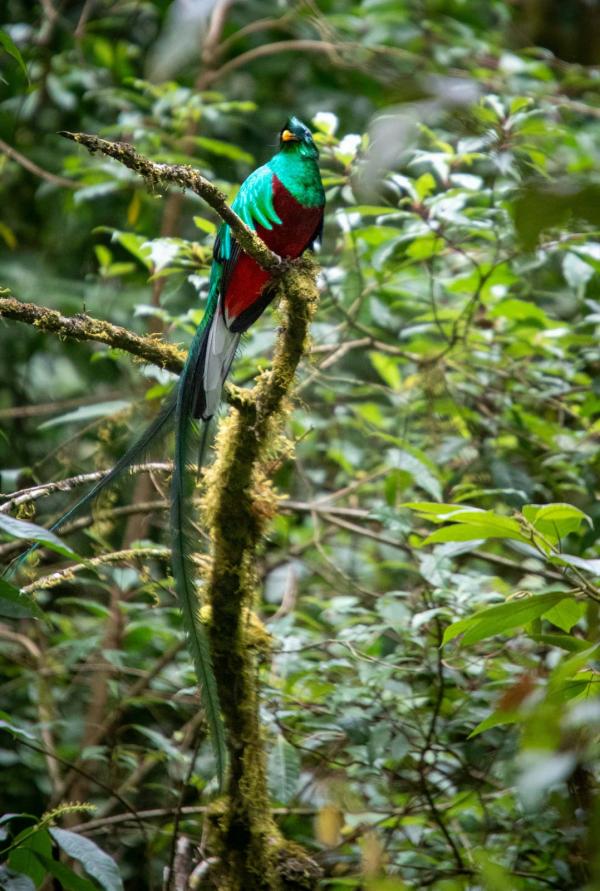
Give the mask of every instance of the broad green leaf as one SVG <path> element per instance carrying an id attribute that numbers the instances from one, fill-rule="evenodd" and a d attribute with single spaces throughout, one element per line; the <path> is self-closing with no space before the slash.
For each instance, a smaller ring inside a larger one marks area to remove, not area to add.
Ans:
<path id="1" fill-rule="evenodd" d="M 46 621 L 46 617 L 33 598 L 19 590 L 4 579 L 0 578 L 0 616 L 11 618 L 35 617 Z"/>
<path id="2" fill-rule="evenodd" d="M 213 234 L 216 232 L 217 228 L 216 224 L 210 220 L 208 220 L 201 216 L 197 215 L 193 216 L 193 221 L 196 227 L 202 231 L 208 234 Z"/>
<path id="3" fill-rule="evenodd" d="M 58 880 L 62 888 L 66 891 L 97 891 L 98 886 L 93 882 L 76 874 L 69 866 L 49 856 L 45 856 L 36 852 L 35 857 L 50 875 Z"/>
<path id="4" fill-rule="evenodd" d="M 517 521 L 487 512 L 467 511 L 463 513 L 455 513 L 449 519 L 455 524 L 435 531 L 422 542 L 423 546 L 439 542 L 481 540 L 495 538 L 528 542 L 522 534 Z"/>
<path id="5" fill-rule="evenodd" d="M 297 790 L 300 771 L 300 759 L 298 750 L 285 739 L 282 734 L 278 734 L 269 755 L 268 768 L 268 779 L 270 791 L 274 799 L 284 804 L 288 804 L 293 798 Z"/>
<path id="6" fill-rule="evenodd" d="M 489 534 L 489 530 L 479 526 L 458 525 L 448 526 L 436 531 L 428 536 L 420 542 L 420 546 L 425 546 L 438 543 L 451 542 L 478 541 L 483 541 L 489 537 L 495 537 Z M 504 538 L 508 536 L 502 535 L 500 537 Z"/>
<path id="7" fill-rule="evenodd" d="M 0 45 L 8 55 L 10 55 L 18 64 L 26 79 L 29 80 L 27 68 L 21 53 L 20 51 L 8 33 L 4 30 L 0 30 Z"/>
<path id="8" fill-rule="evenodd" d="M 87 421 L 99 418 L 108 417 L 116 414 L 130 407 L 132 403 L 122 400 L 114 400 L 82 406 L 74 410 L 53 418 L 37 426 L 39 431 L 68 423 Z"/>
<path id="9" fill-rule="evenodd" d="M 597 658 L 600 651 L 600 644 L 596 644 L 572 656 L 563 659 L 553 670 L 550 676 L 549 685 L 550 689 L 556 689 L 564 685 L 565 681 L 573 677 Z"/>
<path id="10" fill-rule="evenodd" d="M 521 627 L 542 616 L 562 600 L 570 597 L 569 592 L 550 592 L 543 594 L 533 595 L 514 599 L 498 605 L 487 607 L 464 619 L 459 620 L 446 628 L 443 637 L 443 645 L 462 634 L 462 643 L 467 645 L 505 632 L 514 628 Z"/>
<path id="11" fill-rule="evenodd" d="M 400 367 L 397 359 L 379 352 L 372 352 L 368 355 L 374 367 L 380 376 L 391 389 L 398 391 L 401 389 L 402 379 L 400 371 Z"/>
<path id="12" fill-rule="evenodd" d="M 29 876 L 38 887 L 45 878 L 46 870 L 40 863 L 36 854 L 51 857 L 51 841 L 48 832 L 45 828 L 40 828 L 33 831 L 29 826 L 21 832 L 14 840 L 15 846 L 11 852 L 8 861 L 10 868 Z"/>
<path id="13" fill-rule="evenodd" d="M 553 503 L 544 505 L 526 504 L 522 509 L 523 516 L 541 533 L 554 539 L 563 537 L 578 530 L 584 521 L 593 526 L 591 519 L 585 513 L 575 506 L 564 503 Z"/>
<path id="14" fill-rule="evenodd" d="M 0 533 L 3 533 L 14 539 L 19 539 L 32 542 L 36 542 L 64 556 L 72 558 L 78 558 L 77 554 L 63 542 L 60 538 L 50 531 L 35 524 L 14 518 L 5 514 L 0 514 Z"/>
<path id="15" fill-rule="evenodd" d="M 495 727 L 504 725 L 518 723 L 523 720 L 523 715 L 515 711 L 506 711 L 496 710 L 485 719 L 478 724 L 471 732 L 468 737 L 470 739 L 486 731 Z"/>
<path id="16" fill-rule="evenodd" d="M 49 832 L 53 839 L 67 855 L 80 862 L 88 874 L 98 882 L 105 891 L 123 891 L 123 883 L 117 865 L 114 860 L 93 842 L 89 839 L 70 831 L 52 827 Z"/>
<path id="17" fill-rule="evenodd" d="M 414 260 L 419 261 L 424 260 L 441 253 L 444 247 L 444 243 L 442 239 L 431 233 L 429 233 L 415 239 L 407 248 L 406 252 L 408 257 Z"/>
<path id="18" fill-rule="evenodd" d="M 573 597 L 569 597 L 561 601 L 553 607 L 545 614 L 545 618 L 554 625 L 563 631 L 569 633 L 572 627 L 577 624 L 584 615 L 586 610 L 586 604 L 582 601 L 578 601 Z"/>

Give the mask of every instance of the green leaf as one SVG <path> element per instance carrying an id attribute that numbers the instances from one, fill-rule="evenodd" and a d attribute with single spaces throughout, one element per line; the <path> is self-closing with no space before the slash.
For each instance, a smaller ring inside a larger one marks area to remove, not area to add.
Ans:
<path id="1" fill-rule="evenodd" d="M 193 217 L 193 221 L 196 227 L 202 231 L 208 234 L 215 234 L 217 227 L 214 222 L 208 220 L 200 216 L 196 215 Z"/>
<path id="2" fill-rule="evenodd" d="M 488 511 L 476 511 L 472 509 L 453 513 L 448 519 L 455 525 L 445 527 L 432 533 L 422 542 L 422 546 L 442 542 L 481 540 L 493 538 L 526 542 L 526 538 L 522 535 L 518 522 L 510 518 L 500 516 Z"/>
<path id="3" fill-rule="evenodd" d="M 48 832 L 44 827 L 32 831 L 32 827 L 28 827 L 16 836 L 13 843 L 15 846 L 11 852 L 8 861 L 10 868 L 29 876 L 37 886 L 41 885 L 47 872 L 40 863 L 36 854 L 51 857 L 51 842 Z"/>
<path id="4" fill-rule="evenodd" d="M 50 875 L 55 877 L 66 891 L 97 891 L 97 885 L 93 882 L 76 874 L 70 867 L 61 862 L 36 852 L 36 858 Z"/>
<path id="5" fill-rule="evenodd" d="M 251 164 L 255 161 L 252 155 L 235 144 L 222 141 L 217 139 L 197 136 L 194 141 L 199 148 L 218 156 L 227 158 L 249 164 Z"/>
<path id="6" fill-rule="evenodd" d="M 0 30 L 0 45 L 8 55 L 10 55 L 17 63 L 21 69 L 26 79 L 29 81 L 28 71 L 22 55 L 20 51 L 12 39 L 4 30 Z"/>
<path id="7" fill-rule="evenodd" d="M 478 724 L 471 732 L 468 737 L 468 740 L 488 730 L 498 726 L 517 723 L 523 720 L 523 716 L 519 712 L 513 711 L 508 711 L 496 710 L 485 719 Z"/>
<path id="8" fill-rule="evenodd" d="M 5 730 L 17 738 L 21 738 L 35 741 L 36 737 L 28 731 L 14 724 L 13 719 L 9 715 L 2 711 L 0 711 L 0 730 Z"/>
<path id="9" fill-rule="evenodd" d="M 288 804 L 293 798 L 297 791 L 300 768 L 300 759 L 298 750 L 287 741 L 280 733 L 276 738 L 275 743 L 269 755 L 268 774 L 269 788 L 274 799 L 284 804 Z"/>
<path id="10" fill-rule="evenodd" d="M 98 418 L 109 417 L 131 407 L 131 403 L 123 400 L 112 400 L 88 405 L 80 407 L 74 410 L 53 418 L 37 426 L 39 431 L 47 429 L 67 423 L 87 421 Z"/>
<path id="11" fill-rule="evenodd" d="M 0 578 L 0 616 L 11 618 L 35 617 L 46 621 L 46 617 L 33 598 L 19 590 L 4 579 Z"/>
<path id="12" fill-rule="evenodd" d="M 555 690 L 564 685 L 565 681 L 573 677 L 590 663 L 596 659 L 600 650 L 600 644 L 596 644 L 574 655 L 564 659 L 554 668 L 550 676 L 549 683 L 550 690 Z"/>
<path id="13" fill-rule="evenodd" d="M 437 475 L 437 469 L 424 453 L 405 442 L 402 448 L 390 450 L 389 457 L 390 464 L 398 470 L 408 473 L 412 477 L 414 484 L 422 489 L 434 498 L 442 498 L 441 484 Z"/>
<path id="14" fill-rule="evenodd" d="M 54 840 L 68 856 L 80 862 L 88 874 L 98 882 L 105 891 L 123 891 L 123 883 L 117 865 L 114 860 L 93 842 L 89 839 L 72 832 L 54 827 L 48 830 Z"/>
<path id="15" fill-rule="evenodd" d="M 563 631 L 569 633 L 572 627 L 578 623 L 585 613 L 586 607 L 585 603 L 574 598 L 570 597 L 561 601 L 553 607 L 545 614 L 545 618 L 554 625 Z"/>
<path id="16" fill-rule="evenodd" d="M 568 592 L 551 592 L 543 594 L 533 595 L 511 600 L 505 603 L 485 608 L 470 616 L 452 624 L 444 632 L 442 643 L 444 645 L 458 636 L 463 634 L 462 643 L 468 645 L 495 635 L 500 634 L 517 627 L 521 627 L 542 616 L 562 600 L 570 596 Z"/>
<path id="17" fill-rule="evenodd" d="M 380 376 L 391 389 L 398 391 L 401 389 L 402 379 L 400 371 L 400 367 L 397 359 L 379 352 L 371 352 L 369 356 L 373 366 Z"/>
<path id="18" fill-rule="evenodd" d="M 432 502 L 405 502 L 400 505 L 400 507 L 408 508 L 422 514 L 429 520 L 435 522 L 441 522 L 449 518 L 453 518 L 455 514 L 466 511 L 471 511 L 474 509 L 461 504 L 452 504 Z"/>
<path id="19" fill-rule="evenodd" d="M 558 539 L 578 530 L 584 521 L 593 527 L 592 519 L 578 508 L 567 503 L 553 503 L 544 505 L 526 504 L 522 509 L 523 516 L 543 535 Z"/>
<path id="20" fill-rule="evenodd" d="M 36 542 L 41 544 L 59 554 L 72 558 L 79 559 L 77 554 L 63 542 L 60 538 L 50 531 L 35 524 L 14 518 L 5 514 L 0 514 L 0 532 L 4 533 L 10 537 L 10 538 Z"/>
<path id="21" fill-rule="evenodd" d="M 563 274 L 568 284 L 572 287 L 574 291 L 584 293 L 587 282 L 594 276 L 594 270 L 591 265 L 574 252 L 569 252 L 564 255 L 562 265 Z"/>
<path id="22" fill-rule="evenodd" d="M 566 634 L 550 633 L 552 634 L 531 634 L 531 639 L 542 644 L 563 649 L 575 653 L 581 652 L 589 648 L 589 641 L 585 640 Z"/>

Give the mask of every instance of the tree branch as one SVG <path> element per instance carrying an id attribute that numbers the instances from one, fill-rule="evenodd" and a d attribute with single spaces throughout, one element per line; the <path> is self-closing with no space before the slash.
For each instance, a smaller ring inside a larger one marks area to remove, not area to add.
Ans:
<path id="1" fill-rule="evenodd" d="M 185 359 L 185 354 L 177 347 L 171 344 L 162 342 L 151 336 L 142 337 L 122 327 L 82 314 L 67 317 L 57 311 L 31 303 L 24 303 L 7 294 L 11 293 L 5 290 L 0 293 L 0 316 L 5 318 L 27 323 L 41 330 L 82 341 L 90 341 L 102 343 L 114 348 L 122 349 L 146 361 L 176 373 L 181 372 Z"/>
<path id="2" fill-rule="evenodd" d="M 176 346 L 160 340 L 153 335 L 140 336 L 123 327 L 83 314 L 72 316 L 64 316 L 60 312 L 35 304 L 22 302 L 10 295 L 8 289 L 0 289 L 0 317 L 23 322 L 44 331 L 72 338 L 76 340 L 102 343 L 112 348 L 120 349 L 148 362 L 177 374 L 181 373 L 185 360 L 185 353 Z M 225 387 L 225 395 L 227 402 L 241 410 L 252 411 L 252 404 L 247 393 L 243 388 L 227 383 Z M 278 270 L 283 271 L 287 265 L 282 263 Z"/>
<path id="3" fill-rule="evenodd" d="M 52 184 L 59 187 L 73 189 L 75 190 L 81 187 L 78 183 L 64 177 L 55 174 L 42 168 L 8 144 L 4 140 L 0 139 L 0 151 L 13 160 L 29 172 L 38 177 L 43 179 Z"/>
<path id="4" fill-rule="evenodd" d="M 152 162 L 136 151 L 134 147 L 124 142 L 119 143 L 108 141 L 93 135 L 60 131 L 60 135 L 86 147 L 92 153 L 98 151 L 118 161 L 141 176 L 151 188 L 161 185 L 170 184 L 189 189 L 206 201 L 230 227 L 243 250 L 253 258 L 264 268 L 273 273 L 281 273 L 286 266 L 279 257 L 269 249 L 254 231 L 249 228 L 231 208 L 224 193 L 217 187 L 189 165 L 170 165 Z"/>

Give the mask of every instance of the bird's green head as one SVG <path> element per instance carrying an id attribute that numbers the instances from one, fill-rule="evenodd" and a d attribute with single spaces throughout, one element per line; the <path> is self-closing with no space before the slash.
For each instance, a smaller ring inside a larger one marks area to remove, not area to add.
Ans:
<path id="1" fill-rule="evenodd" d="M 287 152 L 295 152 L 304 157 L 313 158 L 317 158 L 319 154 L 318 150 L 313 140 L 312 134 L 308 127 L 304 124 L 295 116 L 291 116 L 285 124 L 280 133 L 280 150 Z"/>

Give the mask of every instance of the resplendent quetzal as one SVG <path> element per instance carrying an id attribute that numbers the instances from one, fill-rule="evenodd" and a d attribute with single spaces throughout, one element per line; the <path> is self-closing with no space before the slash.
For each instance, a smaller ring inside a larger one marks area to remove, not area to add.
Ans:
<path id="1" fill-rule="evenodd" d="M 191 530 L 189 497 L 194 487 L 191 450 L 196 418 L 206 423 L 218 410 L 223 385 L 228 374 L 242 335 L 262 313 L 274 296 L 272 276 L 242 250 L 227 225 L 222 223 L 215 242 L 206 311 L 191 344 L 187 359 L 175 390 L 168 398 L 155 420 L 109 472 L 78 502 L 51 527 L 55 531 L 92 500 L 119 475 L 139 458 L 174 417 L 176 438 L 171 495 L 172 564 L 177 594 L 197 672 L 217 760 L 217 772 L 222 780 L 225 752 L 217 692 L 206 634 L 198 616 L 198 603 L 193 580 L 194 572 L 187 543 Z M 319 154 L 309 129 L 295 117 L 291 117 L 280 132 L 279 150 L 270 161 L 253 172 L 243 183 L 232 205 L 239 217 L 258 234 L 270 249 L 283 258 L 296 259 L 319 238 L 322 230 L 325 197 L 317 161 Z"/>

